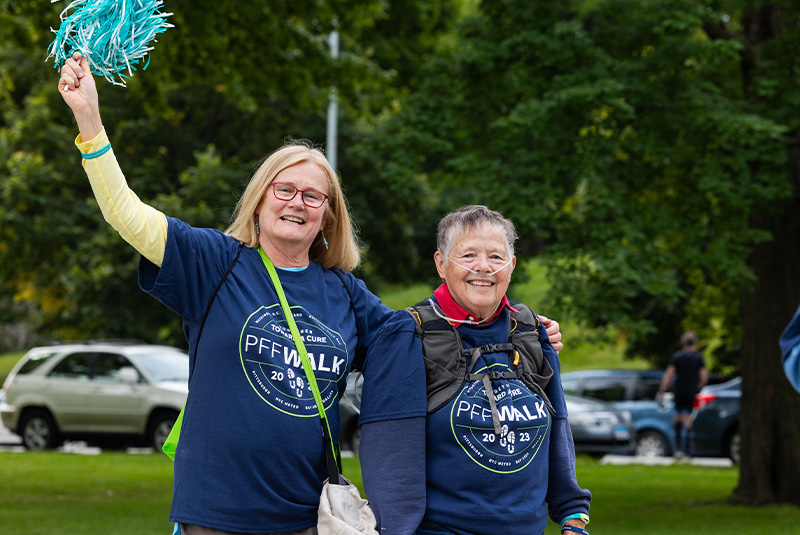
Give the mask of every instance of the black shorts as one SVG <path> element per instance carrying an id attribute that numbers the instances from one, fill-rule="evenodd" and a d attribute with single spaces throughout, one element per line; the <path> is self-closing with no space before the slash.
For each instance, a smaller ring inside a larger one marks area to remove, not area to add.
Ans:
<path id="1" fill-rule="evenodd" d="M 691 412 L 693 408 L 695 397 L 694 393 L 690 395 L 682 394 L 675 394 L 674 401 L 675 410 L 679 412 Z"/>

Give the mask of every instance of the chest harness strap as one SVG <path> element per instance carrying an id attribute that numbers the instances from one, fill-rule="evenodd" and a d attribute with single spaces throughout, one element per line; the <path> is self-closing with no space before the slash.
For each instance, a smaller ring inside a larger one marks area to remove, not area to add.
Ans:
<path id="1" fill-rule="evenodd" d="M 555 411 L 544 390 L 554 372 L 542 351 L 537 329 L 539 325 L 538 318 L 525 305 L 514 303 L 513 307 L 520 312 L 509 311 L 509 342 L 488 344 L 473 348 L 465 348 L 457 329 L 450 323 L 437 315 L 429 302 L 424 301 L 405 310 L 415 319 L 417 335 L 422 339 L 426 378 L 428 414 L 433 413 L 451 401 L 461 390 L 466 381 L 482 381 L 491 408 L 494 429 L 497 434 L 501 434 L 501 425 L 491 382 L 497 380 L 520 380 L 533 392 L 541 397 L 551 414 Z M 511 357 L 508 370 L 500 371 L 490 370 L 480 373 L 472 373 L 481 354 L 507 352 Z"/>

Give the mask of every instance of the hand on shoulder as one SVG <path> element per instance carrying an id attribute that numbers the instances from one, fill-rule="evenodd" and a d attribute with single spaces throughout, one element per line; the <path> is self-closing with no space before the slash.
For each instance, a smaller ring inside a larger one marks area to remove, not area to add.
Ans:
<path id="1" fill-rule="evenodd" d="M 538 316 L 542 323 L 545 327 L 552 346 L 557 353 L 563 348 L 562 335 L 560 331 L 560 327 L 558 322 L 539 314 Z"/>

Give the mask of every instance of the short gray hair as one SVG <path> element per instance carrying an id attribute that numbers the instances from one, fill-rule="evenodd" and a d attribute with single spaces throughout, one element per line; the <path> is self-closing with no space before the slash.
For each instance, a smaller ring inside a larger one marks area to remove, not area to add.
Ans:
<path id="1" fill-rule="evenodd" d="M 518 237 L 513 222 L 500 214 L 482 205 L 466 205 L 446 215 L 439 223 L 437 237 L 437 248 L 447 259 L 456 234 L 474 230 L 486 223 L 496 227 L 503 233 L 510 257 L 514 255 L 514 244 Z"/>

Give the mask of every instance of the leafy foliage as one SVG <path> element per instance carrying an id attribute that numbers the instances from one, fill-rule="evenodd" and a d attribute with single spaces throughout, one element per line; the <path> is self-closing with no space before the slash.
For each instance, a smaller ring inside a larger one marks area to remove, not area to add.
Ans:
<path id="1" fill-rule="evenodd" d="M 160 36 L 147 70 L 134 77 L 125 90 L 104 84 L 100 89 L 104 123 L 131 186 L 146 202 L 196 225 L 225 228 L 239 192 L 260 158 L 281 145 L 287 136 L 324 140 L 324 115 L 331 85 L 335 87 L 353 117 L 365 116 L 382 99 L 377 97 L 390 79 L 360 44 L 359 37 L 385 15 L 381 1 L 373 0 L 311 2 L 294 0 L 252 4 L 228 2 L 166 2 L 175 28 Z M 73 147 L 74 122 L 56 91 L 57 71 L 44 61 L 51 36 L 47 28 L 58 23 L 59 6 L 38 2 L 0 2 L 0 111 L 0 179 L 2 232 L 0 236 L 0 300 L 33 302 L 36 308 L 25 319 L 47 338 L 131 337 L 177 344 L 184 343 L 176 317 L 136 288 L 136 254 L 102 221 Z M 326 37 L 335 26 L 344 36 L 343 53 L 337 62 L 331 60 Z M 362 91 L 375 97 L 361 100 Z"/>
<path id="2" fill-rule="evenodd" d="M 651 2 L 639 1 L 552 3 L 501 0 L 480 3 L 480 11 L 460 28 L 460 41 L 447 58 L 430 60 L 426 73 L 434 77 L 405 101 L 403 111 L 387 121 L 394 135 L 380 145 L 390 151 L 380 162 L 402 161 L 404 174 L 443 193 L 456 188 L 512 218 L 521 231 L 523 251 L 536 252 L 544 245 L 553 278 L 553 311 L 570 313 L 595 325 L 615 324 L 626 337 L 631 354 L 645 355 L 663 366 L 683 329 L 694 328 L 723 355 L 738 350 L 738 298 L 756 276 L 746 262 L 750 247 L 771 237 L 749 223 L 750 213 L 773 211 L 774 202 L 789 193 L 786 138 L 798 128 L 774 90 L 791 101 L 799 95 L 796 80 L 778 65 L 797 65 L 785 41 L 797 39 L 787 28 L 759 51 L 764 56 L 756 81 L 761 91 L 758 101 L 743 91 L 741 57 L 748 45 L 738 38 L 717 39 L 705 29 L 726 27 L 733 35 L 741 31 L 742 7 L 690 1 Z M 438 211 L 468 201 L 462 196 L 442 196 Z"/>

